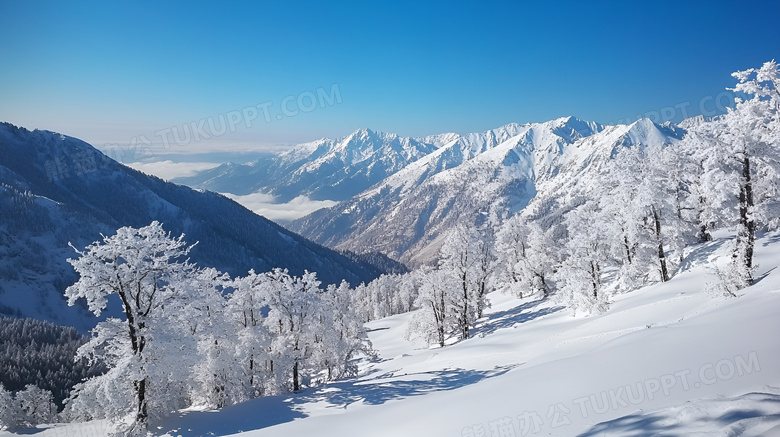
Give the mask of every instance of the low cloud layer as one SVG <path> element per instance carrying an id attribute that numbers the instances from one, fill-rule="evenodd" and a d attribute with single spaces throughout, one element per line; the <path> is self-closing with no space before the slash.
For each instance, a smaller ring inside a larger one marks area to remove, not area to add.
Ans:
<path id="1" fill-rule="evenodd" d="M 236 195 L 228 193 L 221 193 L 256 213 L 274 221 L 291 221 L 304 216 L 319 209 L 334 206 L 337 202 L 330 200 L 319 201 L 310 199 L 306 196 L 299 196 L 286 203 L 274 203 L 274 196 L 260 192 L 247 195 Z"/>
<path id="2" fill-rule="evenodd" d="M 164 161 L 148 162 L 149 163 L 139 162 L 135 162 L 127 164 L 130 167 L 145 173 L 159 177 L 165 180 L 171 180 L 178 177 L 187 177 L 196 174 L 197 172 L 217 167 L 219 163 L 199 162 L 174 162 L 169 159 Z"/>
<path id="3" fill-rule="evenodd" d="M 277 203 L 274 196 L 260 192 L 247 195 L 237 195 L 229 193 L 221 193 L 256 213 L 274 221 L 282 222 L 295 220 L 319 209 L 334 206 L 337 202 L 329 200 L 318 201 L 310 199 L 306 196 L 299 196 L 286 203 Z M 183 177 L 191 176 L 201 171 L 217 167 L 219 163 L 203 162 L 175 162 L 171 160 L 152 162 L 134 162 L 127 165 L 137 170 L 168 180 Z"/>

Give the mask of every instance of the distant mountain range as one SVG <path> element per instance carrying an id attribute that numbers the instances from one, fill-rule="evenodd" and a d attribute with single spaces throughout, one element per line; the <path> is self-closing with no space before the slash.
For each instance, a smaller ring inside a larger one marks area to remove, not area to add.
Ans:
<path id="1" fill-rule="evenodd" d="M 235 275 L 244 274 L 250 269 L 263 271 L 282 266 L 297 275 L 305 270 L 316 271 L 320 279 L 327 283 L 335 283 L 345 280 L 354 284 L 373 279 L 384 271 L 352 256 L 348 257 L 307 240 L 256 214 L 224 196 L 215 193 L 199 191 L 149 176 L 113 161 L 85 142 L 50 131 L 31 131 L 0 122 L 0 314 L 25 315 L 84 328 L 94 323 L 83 308 L 68 308 L 62 295 L 65 288 L 78 278 L 66 259 L 76 255 L 68 243 L 80 248 L 100 238 L 100 234 L 111 235 L 121 226 L 144 226 L 156 219 L 175 236 L 184 233 L 187 243 L 199 242 L 191 252 L 191 259 L 203 266 L 211 266 Z"/>
<path id="2" fill-rule="evenodd" d="M 174 179 L 173 182 L 217 192 L 245 195 L 260 191 L 274 195 L 279 202 L 287 202 L 298 196 L 304 195 L 313 200 L 345 200 L 382 181 L 388 176 L 402 169 L 411 163 L 436 150 L 436 144 L 365 129 L 356 131 L 349 136 L 335 140 L 325 139 L 299 145 L 279 155 L 260 158 L 248 164 L 226 163 L 190 177 Z"/>
<path id="3" fill-rule="evenodd" d="M 412 266 L 434 261 L 444 232 L 456 224 L 477 225 L 491 213 L 508 215 L 523 209 L 533 197 L 565 195 L 565 187 L 582 183 L 621 147 L 637 145 L 666 144 L 679 140 L 686 130 L 670 124 L 658 125 L 645 118 L 629 125 L 606 126 L 569 116 L 543 123 L 511 124 L 484 132 L 464 135 L 444 134 L 421 138 L 406 138 L 361 129 L 339 140 L 323 140 L 297 146 L 283 154 L 246 165 L 224 165 L 179 182 L 236 194 L 261 191 L 279 196 L 281 201 L 301 195 L 339 201 L 335 206 L 317 211 L 287 225 L 289 229 L 326 246 L 355 253 L 379 252 Z"/>

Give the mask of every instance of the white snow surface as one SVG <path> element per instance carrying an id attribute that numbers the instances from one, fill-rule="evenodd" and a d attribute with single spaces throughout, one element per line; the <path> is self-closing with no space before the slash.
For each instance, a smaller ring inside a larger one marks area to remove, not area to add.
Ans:
<path id="1" fill-rule="evenodd" d="M 380 360 L 360 362 L 361 376 L 290 394 L 258 399 L 216 411 L 187 411 L 169 418 L 157 428 L 157 435 L 174 436 L 497 436 L 774 436 L 780 435 L 780 269 L 780 232 L 762 236 L 757 244 L 758 281 L 735 298 L 716 297 L 705 290 L 705 284 L 712 279 L 705 264 L 722 254 L 725 237 L 690 250 L 684 268 L 668 283 L 654 285 L 613 297 L 610 309 L 605 314 L 573 317 L 570 312 L 551 301 L 520 299 L 496 293 L 490 295 L 492 307 L 469 339 L 437 349 L 403 339 L 409 314 L 398 315 L 366 324 Z M 101 426 L 97 423 L 41 427 L 38 437 L 97 435 L 83 432 Z"/>

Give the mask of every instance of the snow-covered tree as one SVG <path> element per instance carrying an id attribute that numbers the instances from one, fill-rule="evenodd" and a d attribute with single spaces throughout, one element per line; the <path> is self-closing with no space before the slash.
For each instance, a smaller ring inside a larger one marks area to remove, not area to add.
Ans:
<path id="1" fill-rule="evenodd" d="M 646 244 L 642 244 L 645 232 L 646 210 L 638 210 L 634 204 L 638 187 L 636 183 L 638 179 L 634 174 L 640 170 L 629 168 L 639 161 L 635 150 L 623 150 L 608 167 L 608 172 L 602 177 L 600 191 L 602 197 L 596 200 L 599 206 L 594 220 L 604 224 L 605 242 L 610 256 L 617 266 L 617 274 L 616 279 L 619 289 L 630 290 L 645 281 L 647 253 Z"/>
<path id="2" fill-rule="evenodd" d="M 276 269 L 268 274 L 271 279 L 268 283 L 269 287 L 264 288 L 264 300 L 269 310 L 264 322 L 272 337 L 269 354 L 276 370 L 277 383 L 281 386 L 287 386 L 287 382 L 291 381 L 291 389 L 296 392 L 308 381 L 316 367 L 312 365 L 312 358 L 320 327 L 318 323 L 322 308 L 320 283 L 314 273 L 305 272 L 301 277 L 292 277 L 285 270 Z"/>
<path id="3" fill-rule="evenodd" d="M 350 290 L 348 283 L 343 281 L 339 286 L 329 285 L 322 296 L 322 310 L 320 316 L 319 342 L 316 343 L 314 361 L 323 369 L 327 371 L 327 379 L 330 380 L 355 375 L 357 370 L 352 360 L 359 354 L 372 357 L 373 352 L 364 327 L 351 305 Z"/>
<path id="4" fill-rule="evenodd" d="M 233 285 L 234 291 L 228 296 L 227 311 L 227 317 L 231 330 L 225 333 L 235 344 L 237 353 L 235 369 L 242 371 L 246 389 L 252 398 L 268 394 L 275 394 L 278 390 L 269 375 L 272 369 L 271 359 L 268 354 L 271 339 L 270 334 L 264 322 L 263 310 L 265 306 L 265 288 L 270 286 L 271 279 L 266 273 L 257 274 L 252 269 L 247 276 L 236 278 Z"/>
<path id="5" fill-rule="evenodd" d="M 359 319 L 365 322 L 382 318 L 392 315 L 412 311 L 417 294 L 418 286 L 417 275 L 415 271 L 402 274 L 384 274 L 367 284 L 361 284 L 349 293 L 352 297 L 352 305 Z"/>
<path id="6" fill-rule="evenodd" d="M 419 269 L 421 281 L 419 293 L 416 304 L 421 310 L 413 316 L 407 329 L 406 338 L 410 339 L 420 337 L 429 343 L 437 343 L 440 347 L 444 346 L 450 332 L 457 324 L 454 319 L 449 294 L 452 290 L 456 290 L 458 285 L 454 277 L 448 273 L 441 270 L 424 267 Z"/>
<path id="7" fill-rule="evenodd" d="M 366 289 L 367 295 L 367 304 L 371 314 L 371 319 L 374 320 L 386 317 L 392 314 L 392 297 L 395 287 L 395 275 L 382 275 L 368 284 Z"/>
<path id="8" fill-rule="evenodd" d="M 705 191 L 721 206 L 722 213 L 730 223 L 735 223 L 737 232 L 732 259 L 733 265 L 728 268 L 733 280 L 740 282 L 740 288 L 752 284 L 754 264 L 753 257 L 756 231 L 760 228 L 775 228 L 778 224 L 780 209 L 778 180 L 780 173 L 780 74 L 776 61 L 772 61 L 764 64 L 761 68 L 738 71 L 732 75 L 739 81 L 733 90 L 740 96 L 736 100 L 736 107 L 728 110 L 727 114 L 697 126 L 691 134 L 691 139 L 706 147 L 702 152 L 703 158 Z"/>
<path id="9" fill-rule="evenodd" d="M 395 315 L 412 311 L 418 293 L 419 285 L 419 279 L 412 271 L 398 276 L 396 292 L 394 293 L 393 300 L 393 311 Z"/>
<path id="10" fill-rule="evenodd" d="M 17 426 L 28 427 L 32 427 L 41 424 L 45 424 L 54 422 L 57 413 L 57 409 L 51 392 L 40 388 L 34 385 L 27 385 L 24 390 L 20 391 L 15 394 L 15 405 L 18 415 L 17 422 Z"/>
<path id="11" fill-rule="evenodd" d="M 487 294 L 492 291 L 493 278 L 497 268 L 497 257 L 495 253 L 495 232 L 494 228 L 491 224 L 487 223 L 477 229 L 473 235 L 471 243 L 473 256 L 472 273 L 476 289 L 476 319 L 482 319 L 484 310 L 490 306 L 490 302 L 487 298 Z"/>
<path id="12" fill-rule="evenodd" d="M 19 417 L 20 413 L 12 393 L 4 388 L 4 386 L 0 383 L 0 430 L 5 429 L 12 429 L 16 427 L 19 422 Z"/>
<path id="13" fill-rule="evenodd" d="M 553 252 L 555 245 L 547 232 L 543 230 L 539 224 L 533 221 L 528 221 L 522 214 L 517 214 L 506 221 L 497 233 L 497 251 L 499 255 L 497 261 L 500 280 L 507 290 L 521 298 L 526 296 L 538 294 L 544 297 L 548 297 L 552 291 L 551 276 L 557 264 Z"/>
<path id="14" fill-rule="evenodd" d="M 373 315 L 374 313 L 370 298 L 370 292 L 368 287 L 365 283 L 361 283 L 352 290 L 352 304 L 358 316 L 363 323 L 368 322 L 374 319 Z"/>
<path id="15" fill-rule="evenodd" d="M 688 226 L 683 217 L 683 183 L 674 152 L 666 145 L 657 145 L 644 148 L 634 147 L 622 149 L 608 165 L 606 173 L 601 178 L 603 189 L 602 195 L 598 200 L 597 220 L 608 224 L 601 227 L 611 255 L 619 267 L 619 288 L 630 289 L 645 281 L 668 281 L 681 258 L 683 246 L 694 232 L 686 230 Z"/>
<path id="16" fill-rule="evenodd" d="M 443 273 L 451 276 L 451 281 L 455 287 L 446 291 L 461 338 L 468 339 L 470 335 L 470 329 L 479 316 L 487 305 L 487 301 L 484 292 L 490 269 L 482 264 L 491 262 L 489 248 L 485 247 L 488 243 L 482 239 L 476 230 L 458 226 L 449 232 L 440 250 L 439 270 Z M 481 270 L 484 267 L 487 271 Z"/>
<path id="17" fill-rule="evenodd" d="M 182 259 L 190 251 L 182 237 L 174 238 L 164 231 L 160 223 L 155 222 L 143 228 L 122 227 L 114 234 L 90 245 L 83 251 L 76 250 L 80 258 L 68 260 L 80 276 L 78 282 L 68 287 L 65 293 L 70 306 L 83 297 L 92 313 L 99 315 L 106 306 L 109 296 L 116 296 L 121 300 L 126 320 L 112 319 L 100 323 L 95 329 L 93 339 L 80 349 L 79 355 L 103 360 L 110 369 L 104 374 L 77 386 L 71 399 L 72 409 L 87 415 L 99 412 L 118 423 L 118 432 L 130 435 L 145 435 L 150 414 L 166 414 L 179 406 L 179 390 L 175 390 L 164 380 L 157 379 L 171 372 L 159 359 L 167 353 L 164 333 L 171 323 L 167 309 L 175 305 L 184 292 L 174 284 L 177 278 L 186 277 L 194 267 Z"/>
<path id="18" fill-rule="evenodd" d="M 190 365 L 190 397 L 194 403 L 214 408 L 219 408 L 249 399 L 251 390 L 246 386 L 241 367 L 237 361 L 236 327 L 231 324 L 228 312 L 228 303 L 222 294 L 234 284 L 228 276 L 212 268 L 205 268 L 190 273 L 187 278 L 182 278 L 178 285 L 189 291 L 177 301 L 176 313 L 180 325 L 187 326 L 186 330 L 179 329 L 175 331 L 181 345 L 186 345 L 179 348 L 179 365 Z M 190 353 L 183 357 L 185 351 Z"/>
<path id="19" fill-rule="evenodd" d="M 722 224 L 722 218 L 718 207 L 724 202 L 723 197 L 724 192 L 720 190 L 713 192 L 709 190 L 705 181 L 705 162 L 709 159 L 707 151 L 709 146 L 708 141 L 700 136 L 695 127 L 687 133 L 683 140 L 672 146 L 670 148 L 676 156 L 676 160 L 683 169 L 682 177 L 685 188 L 684 193 L 680 202 L 683 218 L 695 233 L 695 240 L 701 243 L 712 241 L 712 232 L 717 226 Z"/>
<path id="20" fill-rule="evenodd" d="M 669 248 L 665 236 L 666 222 L 676 216 L 676 210 L 673 206 L 673 191 L 676 187 L 667 180 L 667 169 L 663 168 L 663 146 L 655 146 L 644 149 L 624 149 L 616 161 L 620 163 L 620 158 L 627 157 L 629 163 L 621 175 L 625 183 L 629 183 L 635 186 L 634 197 L 630 205 L 644 225 L 639 232 L 638 240 L 648 249 L 646 261 L 647 265 L 657 272 L 657 279 L 663 282 L 670 280 L 670 264 L 667 254 Z M 633 174 L 633 180 L 627 178 Z"/>
<path id="21" fill-rule="evenodd" d="M 711 210 L 706 203 L 706 198 L 700 190 L 700 181 L 702 170 L 702 164 L 692 151 L 678 141 L 662 147 L 651 148 L 650 156 L 659 160 L 654 165 L 660 176 L 660 181 L 671 195 L 670 205 L 671 219 L 666 221 L 674 233 L 669 240 L 670 246 L 677 256 L 677 264 L 682 261 L 684 247 L 692 243 L 710 241 L 712 237 L 710 233 L 712 219 Z"/>
<path id="22" fill-rule="evenodd" d="M 599 212 L 597 204 L 592 201 L 588 201 L 567 214 L 566 222 L 569 233 L 569 238 L 565 244 L 563 261 L 555 275 L 559 290 L 559 297 L 573 312 L 582 311 L 589 313 L 600 313 L 606 310 L 608 306 L 608 300 L 604 291 L 603 276 L 604 265 L 608 259 L 608 247 L 606 243 L 604 223 L 593 219 Z"/>

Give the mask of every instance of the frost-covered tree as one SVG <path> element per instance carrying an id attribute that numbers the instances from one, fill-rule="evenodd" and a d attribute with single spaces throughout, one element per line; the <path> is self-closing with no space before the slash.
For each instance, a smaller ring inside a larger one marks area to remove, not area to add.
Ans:
<path id="1" fill-rule="evenodd" d="M 617 281 L 619 289 L 630 289 L 643 282 L 646 275 L 647 266 L 643 265 L 647 258 L 646 244 L 642 244 L 645 232 L 646 210 L 638 210 L 634 205 L 637 189 L 635 173 L 640 170 L 630 168 L 639 162 L 636 151 L 624 150 L 608 165 L 606 174 L 600 180 L 600 190 L 602 197 L 596 200 L 599 206 L 594 220 L 604 224 L 605 234 L 605 243 L 608 248 L 609 254 L 617 266 Z"/>
<path id="2" fill-rule="evenodd" d="M 569 237 L 565 244 L 563 261 L 555 275 L 559 288 L 559 298 L 575 313 L 579 310 L 589 313 L 600 313 L 608 309 L 608 300 L 604 291 L 603 276 L 604 266 L 608 259 L 608 247 L 606 243 L 604 223 L 599 221 L 593 221 L 593 217 L 597 215 L 599 210 L 597 204 L 592 201 L 588 201 L 567 214 L 566 221 Z"/>
<path id="3" fill-rule="evenodd" d="M 672 196 L 670 201 L 672 218 L 669 222 L 674 234 L 670 240 L 671 245 L 677 256 L 678 264 L 682 261 L 684 247 L 692 243 L 710 241 L 713 218 L 705 196 L 700 189 L 700 180 L 702 172 L 702 164 L 692 151 L 678 141 L 659 148 L 652 148 L 651 158 L 656 157 L 658 162 L 654 164 L 660 176 L 660 180 Z"/>
<path id="4" fill-rule="evenodd" d="M 756 231 L 761 227 L 772 228 L 778 225 L 780 206 L 778 201 L 780 166 L 780 77 L 777 63 L 772 61 L 764 64 L 761 68 L 738 71 L 732 75 L 739 81 L 733 90 L 740 96 L 736 100 L 736 107 L 728 110 L 727 114 L 697 126 L 689 136 L 703 146 L 703 182 L 705 191 L 718 203 L 727 223 L 735 223 L 737 232 L 729 275 L 736 281 L 739 289 L 752 284 L 754 264 L 753 257 Z"/>
<path id="5" fill-rule="evenodd" d="M 34 385 L 28 385 L 24 390 L 20 391 L 15 394 L 15 406 L 19 415 L 17 422 L 17 426 L 28 427 L 32 427 L 39 424 L 45 424 L 54 422 L 57 414 L 57 410 L 52 393 L 50 391 L 42 389 Z"/>
<path id="6" fill-rule="evenodd" d="M 447 290 L 448 299 L 454 314 L 454 319 L 462 339 L 468 339 L 470 335 L 470 329 L 488 303 L 483 292 L 487 278 L 487 274 L 480 270 L 482 267 L 480 259 L 489 257 L 488 249 L 483 246 L 488 243 L 483 241 L 475 230 L 459 226 L 449 232 L 440 250 L 439 270 L 443 273 L 451 276 L 451 281 L 454 285 L 452 289 Z M 490 262 L 486 258 L 485 262 Z"/>
<path id="7" fill-rule="evenodd" d="M 647 261 L 648 265 L 654 265 L 659 280 L 666 283 L 670 278 L 670 267 L 667 255 L 668 247 L 665 237 L 665 222 L 674 216 L 671 206 L 673 188 L 666 179 L 661 156 L 663 152 L 660 145 L 642 150 L 637 148 L 632 150 L 625 149 L 619 158 L 626 156 L 630 163 L 621 175 L 624 179 L 634 174 L 634 179 L 626 182 L 635 185 L 634 198 L 630 205 L 635 209 L 635 213 L 644 225 L 639 234 L 639 240 L 646 245 L 648 254 Z"/>
<path id="8" fill-rule="evenodd" d="M 393 309 L 395 315 L 412 311 L 418 293 L 419 285 L 419 278 L 412 271 L 398 276 L 397 287 L 393 297 Z"/>
<path id="9" fill-rule="evenodd" d="M 536 222 L 527 220 L 523 215 L 517 214 L 506 221 L 497 234 L 498 269 L 501 281 L 509 291 L 521 298 L 526 296 L 538 294 L 546 298 L 552 293 L 551 277 L 557 263 L 553 253 L 555 245 L 547 232 Z"/>
<path id="10" fill-rule="evenodd" d="M 246 387 L 252 398 L 268 394 L 276 394 L 278 389 L 270 375 L 272 371 L 272 361 L 268 354 L 271 340 L 270 334 L 264 322 L 263 311 L 265 307 L 265 288 L 273 285 L 268 284 L 271 279 L 266 273 L 257 274 L 252 269 L 247 276 L 236 278 L 233 285 L 234 291 L 228 296 L 227 309 L 227 316 L 231 329 L 225 333 L 235 344 L 237 352 L 235 369 L 242 372 Z"/>
<path id="11" fill-rule="evenodd" d="M 481 319 L 484 314 L 484 310 L 490 306 L 490 302 L 487 298 L 487 294 L 492 291 L 493 278 L 497 268 L 497 257 L 495 251 L 495 233 L 494 228 L 491 224 L 487 223 L 479 228 L 473 235 L 472 242 L 473 262 L 472 266 L 473 272 L 473 276 L 476 288 L 476 300 L 477 304 L 476 311 L 476 319 Z"/>
<path id="12" fill-rule="evenodd" d="M 359 353 L 371 355 L 371 347 L 355 309 L 348 283 L 322 290 L 314 272 L 295 277 L 280 269 L 258 274 L 253 271 L 234 280 L 212 268 L 197 268 L 184 259 L 189 250 L 182 238 L 172 238 L 155 222 L 141 229 L 126 227 L 79 252 L 80 258 L 70 261 L 80 275 L 80 280 L 65 291 L 70 304 L 83 297 L 96 316 L 104 309 L 110 296 L 116 295 L 122 303 L 126 319 L 110 318 L 98 324 L 90 340 L 78 349 L 77 357 L 105 364 L 109 371 L 76 385 L 66 406 L 65 416 L 78 420 L 109 418 L 114 425 L 116 435 L 146 435 L 149 420 L 192 405 L 219 408 L 255 397 L 299 389 L 314 382 L 342 377 L 356 372 L 353 359 Z M 383 302 L 394 302 L 389 296 Z"/>
<path id="13" fill-rule="evenodd" d="M 6 429 L 27 428 L 42 424 L 52 423 L 56 421 L 57 410 L 52 393 L 48 391 L 31 384 L 27 385 L 24 389 L 17 392 L 15 394 L 7 390 L 0 383 L 0 429 Z"/>
<path id="14" fill-rule="evenodd" d="M 611 255 L 619 266 L 618 280 L 621 288 L 629 289 L 645 281 L 668 281 L 681 258 L 684 245 L 692 233 L 686 230 L 687 225 L 683 218 L 681 201 L 683 194 L 681 171 L 674 160 L 675 154 L 665 146 L 657 145 L 644 148 L 636 147 L 622 149 L 613 160 L 609 162 L 601 179 L 603 189 L 595 219 L 608 225 L 601 228 Z"/>
<path id="15" fill-rule="evenodd" d="M 322 309 L 320 284 L 314 273 L 305 272 L 300 278 L 291 276 L 284 270 L 276 269 L 268 274 L 271 279 L 264 290 L 264 301 L 268 307 L 268 316 L 263 320 L 272 337 L 269 353 L 276 371 L 278 385 L 287 386 L 287 381 L 291 381 L 291 389 L 296 392 L 309 380 L 312 371 L 316 370 L 316 366 L 312 365 L 312 359 L 318 332 L 320 313 Z"/>
<path id="16" fill-rule="evenodd" d="M 351 361 L 358 353 L 371 354 L 371 347 L 361 322 L 351 306 L 350 290 L 347 282 L 322 290 L 315 274 L 306 272 L 300 277 L 292 277 L 285 271 L 277 269 L 264 275 L 269 279 L 262 286 L 263 301 L 269 312 L 262 321 L 271 338 L 268 349 L 270 378 L 281 388 L 291 388 L 294 392 L 306 385 L 354 374 L 356 369 Z"/>
<path id="17" fill-rule="evenodd" d="M 339 286 L 329 285 L 322 296 L 322 309 L 319 316 L 321 327 L 319 334 L 319 340 L 315 345 L 314 362 L 319 364 L 320 368 L 326 370 L 327 381 L 357 374 L 357 369 L 352 361 L 359 353 L 371 357 L 373 353 L 364 328 L 351 304 L 349 283 L 343 282 Z"/>
<path id="18" fill-rule="evenodd" d="M 12 429 L 16 427 L 19 422 L 20 413 L 12 393 L 6 389 L 1 383 L 0 385 L 0 430 L 5 429 Z"/>
<path id="19" fill-rule="evenodd" d="M 424 267 L 419 269 L 421 281 L 419 293 L 416 304 L 421 310 L 413 316 L 407 329 L 406 338 L 410 339 L 420 337 L 428 343 L 436 343 L 443 348 L 449 334 L 457 324 L 454 318 L 449 293 L 453 290 L 457 290 L 458 285 L 455 278 L 449 273 L 440 270 Z"/>
<path id="20" fill-rule="evenodd" d="M 361 321 L 365 323 L 374 320 L 374 313 L 370 298 L 370 292 L 368 287 L 365 283 L 361 283 L 352 290 L 352 304 Z"/>
<path id="21" fill-rule="evenodd" d="M 150 414 L 166 414 L 179 406 L 179 390 L 171 387 L 167 378 L 171 372 L 160 358 L 172 354 L 165 342 L 167 330 L 171 328 L 170 311 L 185 292 L 175 285 L 177 280 L 188 275 L 194 268 L 183 259 L 189 250 L 182 236 L 174 238 L 164 231 L 160 223 L 154 222 L 148 226 L 140 228 L 125 227 L 118 229 L 116 234 L 87 246 L 84 251 L 77 250 L 78 258 L 68 260 L 80 276 L 78 282 L 68 287 L 65 293 L 70 306 L 83 297 L 92 313 L 99 315 L 106 306 L 109 296 L 117 296 L 122 302 L 125 320 L 111 318 L 98 324 L 94 331 L 92 340 L 80 348 L 79 355 L 103 360 L 109 368 L 108 372 L 77 386 L 71 399 L 71 411 L 77 414 L 102 416 L 112 419 L 118 424 L 117 431 L 129 435 L 146 434 Z"/>
<path id="22" fill-rule="evenodd" d="M 176 311 L 181 326 L 186 326 L 187 330 L 175 330 L 180 343 L 179 354 L 180 365 L 190 365 L 190 391 L 189 396 L 194 403 L 212 408 L 219 408 L 249 399 L 251 390 L 246 386 L 241 367 L 236 359 L 237 349 L 235 326 L 230 323 L 227 300 L 223 297 L 223 293 L 234 284 L 227 275 L 212 268 L 207 268 L 193 271 L 178 284 L 189 292 L 178 298 Z"/>
<path id="23" fill-rule="evenodd" d="M 386 317 L 392 314 L 392 296 L 395 290 L 395 275 L 382 275 L 371 282 L 366 286 L 365 304 L 368 308 L 367 309 L 371 315 L 371 320 L 374 320 Z"/>
<path id="24" fill-rule="evenodd" d="M 350 293 L 352 297 L 352 305 L 359 319 L 365 322 L 382 318 L 392 315 L 408 312 L 412 310 L 417 295 L 418 285 L 418 275 L 415 271 L 402 274 L 388 274 L 382 275 L 367 284 L 361 284 L 356 287 Z"/>
<path id="25" fill-rule="evenodd" d="M 723 191 L 719 190 L 715 192 L 709 190 L 705 180 L 705 163 L 709 158 L 707 153 L 708 141 L 700 136 L 695 128 L 687 133 L 683 140 L 672 146 L 670 148 L 676 156 L 676 160 L 683 169 L 682 177 L 685 188 L 684 193 L 680 202 L 684 221 L 692 228 L 697 242 L 701 243 L 712 241 L 712 231 L 718 226 L 722 224 L 722 219 L 719 209 L 719 205 L 723 204 Z"/>

